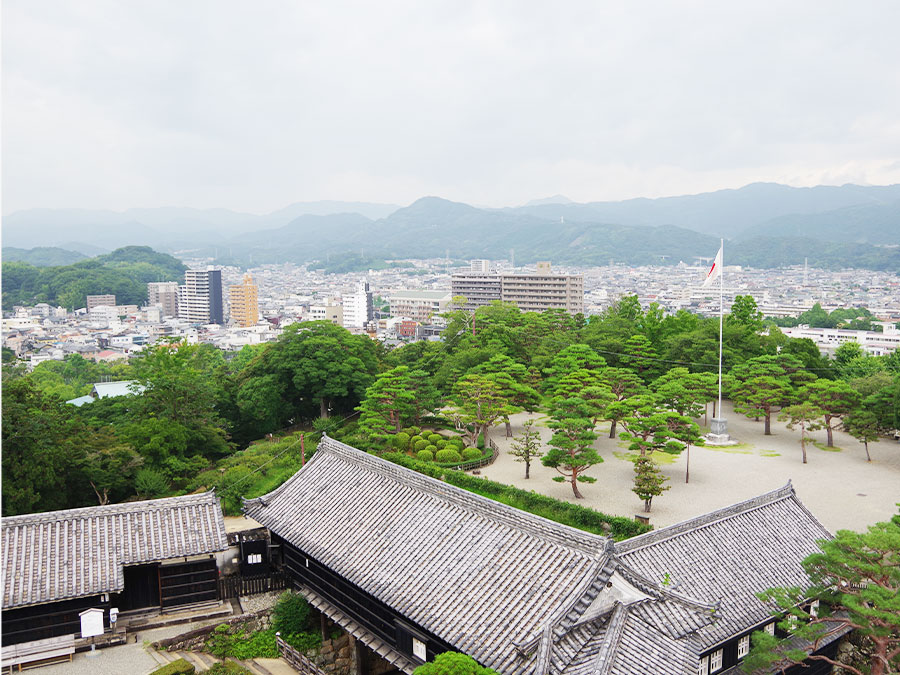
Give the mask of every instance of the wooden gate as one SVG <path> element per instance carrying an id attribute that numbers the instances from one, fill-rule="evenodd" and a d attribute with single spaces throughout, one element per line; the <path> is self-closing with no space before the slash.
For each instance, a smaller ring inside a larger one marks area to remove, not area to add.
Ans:
<path id="1" fill-rule="evenodd" d="M 217 581 L 219 575 L 215 558 L 182 563 L 160 565 L 159 573 L 160 604 L 163 610 L 180 605 L 219 600 Z"/>

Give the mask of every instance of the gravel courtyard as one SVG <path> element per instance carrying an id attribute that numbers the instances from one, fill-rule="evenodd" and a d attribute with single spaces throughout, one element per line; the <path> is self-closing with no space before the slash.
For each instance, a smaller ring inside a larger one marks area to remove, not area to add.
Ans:
<path id="1" fill-rule="evenodd" d="M 692 447 L 690 451 L 690 483 L 685 484 L 686 453 L 660 465 L 672 488 L 653 500 L 650 522 L 658 527 L 676 523 L 780 487 L 791 480 L 801 500 L 828 530 L 833 532 L 838 529 L 864 530 L 870 524 L 886 520 L 897 511 L 900 500 L 900 443 L 886 439 L 868 445 L 873 462 L 867 463 L 863 445 L 839 430 L 834 435 L 835 450 L 825 451 L 807 443 L 808 464 L 802 464 L 799 430 L 793 431 L 773 419 L 771 436 L 764 436 L 762 423 L 734 413 L 729 402 L 724 402 L 729 433 L 740 445 L 720 448 Z M 643 513 L 643 502 L 632 493 L 633 465 L 626 457 L 628 447 L 621 440 L 608 438 L 609 425 L 602 422 L 597 431 L 601 435 L 594 445 L 605 462 L 588 469 L 587 475 L 597 478 L 596 484 L 579 483 L 584 500 L 575 500 L 569 483 L 556 483 L 550 479 L 559 473 L 536 462 L 531 464 L 531 479 L 524 480 L 524 465 L 506 453 L 511 439 L 506 439 L 502 424 L 492 430 L 491 437 L 502 451 L 494 464 L 481 470 L 481 475 L 490 479 L 585 505 L 608 514 L 630 517 Z M 545 444 L 552 435 L 543 414 L 523 414 L 512 417 L 513 435 L 520 435 L 524 421 L 532 416 Z M 815 431 L 811 436 L 825 446 L 825 431 Z"/>

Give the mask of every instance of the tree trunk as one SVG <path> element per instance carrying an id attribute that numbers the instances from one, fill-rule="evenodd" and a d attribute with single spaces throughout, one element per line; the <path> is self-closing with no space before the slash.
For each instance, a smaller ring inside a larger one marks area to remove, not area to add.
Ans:
<path id="1" fill-rule="evenodd" d="M 526 468 L 525 479 L 529 479 L 530 477 L 530 461 L 526 461 L 525 464 L 526 464 Z"/>
<path id="2" fill-rule="evenodd" d="M 704 405 L 704 426 L 708 426 L 708 403 L 707 401 Z"/>
<path id="3" fill-rule="evenodd" d="M 611 420 L 611 423 L 609 437 L 610 439 L 614 439 L 616 436 L 616 420 Z"/>
<path id="4" fill-rule="evenodd" d="M 805 425 L 801 422 L 801 437 L 802 459 L 802 463 L 806 464 L 807 462 L 806 444 L 805 433 Z"/>
<path id="5" fill-rule="evenodd" d="M 485 424 L 483 428 L 483 439 L 484 447 L 487 448 L 489 447 L 489 439 L 488 437 L 490 425 Z M 477 446 L 477 435 L 476 437 L 476 441 L 475 445 Z"/>
<path id="6" fill-rule="evenodd" d="M 690 444 L 688 444 L 687 447 L 686 473 L 685 484 L 689 483 L 689 473 L 690 451 Z"/>
<path id="7" fill-rule="evenodd" d="M 867 461 L 870 462 L 871 462 L 871 458 L 869 454 L 868 446 L 868 442 L 866 441 L 864 441 L 864 445 L 867 457 Z"/>
<path id="8" fill-rule="evenodd" d="M 580 492 L 577 485 L 577 476 L 573 471 L 571 478 L 571 484 L 574 494 L 577 499 L 583 499 L 583 495 Z"/>
<path id="9" fill-rule="evenodd" d="M 771 412 L 766 412 L 764 419 L 764 435 L 771 435 Z"/>
<path id="10" fill-rule="evenodd" d="M 833 447 L 833 432 L 832 428 L 830 424 L 831 417 L 826 415 L 825 419 L 825 423 L 827 438 L 827 444 L 826 442 L 827 447 Z"/>
<path id="11" fill-rule="evenodd" d="M 649 512 L 651 511 L 651 507 L 652 497 L 651 498 L 644 500 L 644 510 L 645 512 Z"/>
<path id="12" fill-rule="evenodd" d="M 320 401 L 320 417 L 324 418 L 328 418 L 328 409 L 326 399 L 322 398 Z"/>
<path id="13" fill-rule="evenodd" d="M 505 419 L 506 437 L 510 439 L 513 435 L 511 425 L 511 423 L 509 419 Z"/>

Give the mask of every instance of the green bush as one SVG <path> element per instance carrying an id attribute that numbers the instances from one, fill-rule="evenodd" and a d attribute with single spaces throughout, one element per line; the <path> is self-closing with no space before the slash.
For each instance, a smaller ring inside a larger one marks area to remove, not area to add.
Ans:
<path id="1" fill-rule="evenodd" d="M 433 662 L 428 662 L 419 666 L 413 671 L 413 675 L 498 675 L 496 671 L 479 665 L 475 660 L 467 655 L 456 652 L 446 652 L 436 656 Z"/>
<path id="2" fill-rule="evenodd" d="M 469 461 L 473 460 L 480 459 L 483 455 L 482 451 L 477 448 L 467 448 L 463 450 L 462 455 L 463 459 Z"/>
<path id="3" fill-rule="evenodd" d="M 430 434 L 428 437 L 429 442 L 433 444 L 435 444 L 439 441 L 444 439 L 443 438 L 440 434 Z"/>
<path id="4" fill-rule="evenodd" d="M 462 461 L 462 457 L 455 449 L 445 448 L 437 452 L 435 456 L 436 461 L 440 463 L 457 463 Z"/>
<path id="5" fill-rule="evenodd" d="M 446 439 L 442 439 L 438 441 L 435 444 L 438 449 L 442 449 L 448 445 L 449 441 Z"/>
<path id="6" fill-rule="evenodd" d="M 421 461 L 428 462 L 433 461 L 434 457 L 434 453 L 426 449 L 420 451 L 416 453 L 416 457 Z"/>
<path id="7" fill-rule="evenodd" d="M 412 444 L 414 451 L 418 452 L 427 448 L 429 444 L 427 440 L 421 439 Z"/>
<path id="8" fill-rule="evenodd" d="M 150 675 L 195 675 L 195 667 L 186 660 L 182 658 L 169 663 L 153 671 Z"/>
<path id="9" fill-rule="evenodd" d="M 549 497 L 467 474 L 463 472 L 440 467 L 432 463 L 423 463 L 400 453 L 389 453 L 383 457 L 397 464 L 451 484 L 455 486 L 508 505 L 575 528 L 601 535 L 609 535 L 620 541 L 649 531 L 653 528 L 624 517 L 611 516 L 589 508 Z"/>
<path id="10" fill-rule="evenodd" d="M 410 441 L 410 435 L 404 432 L 400 432 L 394 436 L 393 442 L 396 448 L 402 451 L 406 451 L 409 447 Z"/>
<path id="11" fill-rule="evenodd" d="M 228 661 L 223 663 L 215 663 L 206 671 L 207 675 L 253 675 L 252 671 L 249 670 L 232 661 Z"/>
<path id="12" fill-rule="evenodd" d="M 219 658 L 231 657 L 242 660 L 256 658 L 278 658 L 278 653 L 274 629 L 265 631 L 247 632 L 239 628 L 236 633 L 229 633 L 230 628 L 228 624 L 221 624 L 208 637 L 205 644 L 205 650 Z"/>
<path id="13" fill-rule="evenodd" d="M 420 427 L 415 426 L 411 426 L 408 428 L 408 432 L 412 435 L 417 435 L 421 434 L 421 430 Z"/>
<path id="14" fill-rule="evenodd" d="M 432 454 L 438 452 L 438 448 L 434 445 L 430 444 L 426 446 L 425 450 L 426 450 L 432 453 Z"/>
<path id="15" fill-rule="evenodd" d="M 293 647 L 305 653 L 318 650 L 322 644 L 322 635 L 318 632 L 304 632 L 302 633 L 282 634 L 283 640 Z M 340 633 L 338 630 L 338 638 Z"/>
<path id="16" fill-rule="evenodd" d="M 311 608 L 303 596 L 288 591 L 280 595 L 272 612 L 272 627 L 283 634 L 300 633 L 308 629 L 310 620 Z"/>

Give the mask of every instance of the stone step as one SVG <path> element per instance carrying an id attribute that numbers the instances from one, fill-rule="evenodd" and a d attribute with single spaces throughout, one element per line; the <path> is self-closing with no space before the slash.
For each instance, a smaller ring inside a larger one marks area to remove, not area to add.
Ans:
<path id="1" fill-rule="evenodd" d="M 252 659 L 244 661 L 233 658 L 228 658 L 225 662 L 232 662 L 248 670 L 255 675 L 272 675 L 270 671 L 263 666 Z"/>

